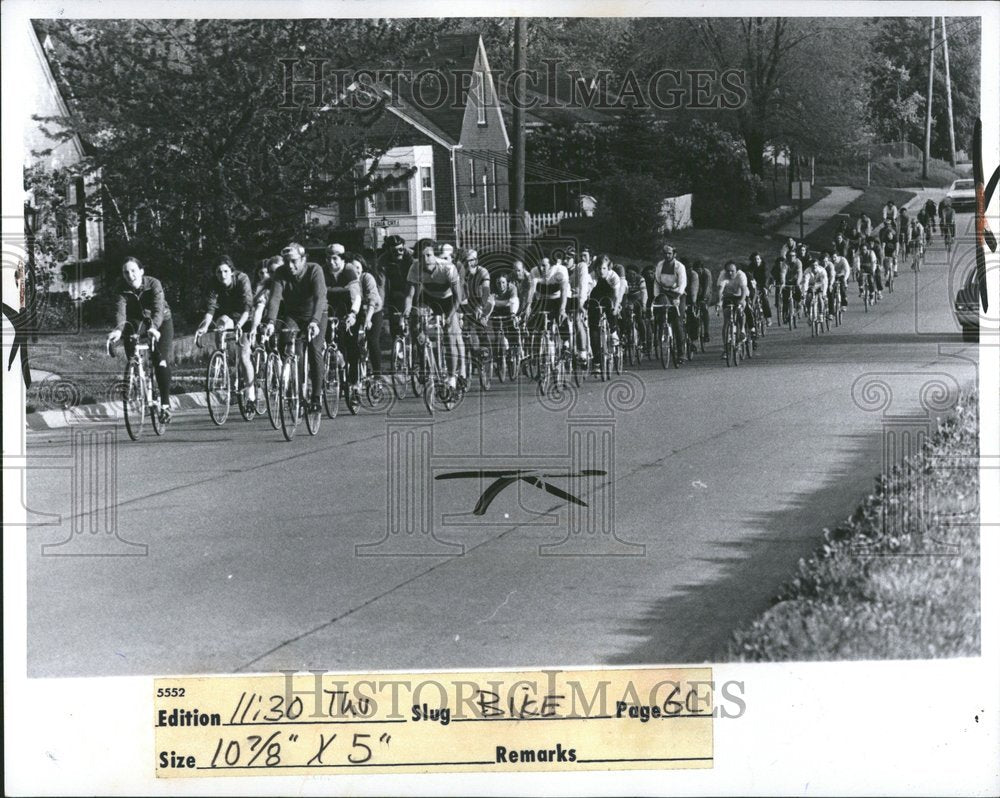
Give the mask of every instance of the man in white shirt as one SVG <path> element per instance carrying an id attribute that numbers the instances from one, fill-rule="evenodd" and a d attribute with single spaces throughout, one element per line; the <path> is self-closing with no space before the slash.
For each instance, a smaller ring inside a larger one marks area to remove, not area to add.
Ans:
<path id="1" fill-rule="evenodd" d="M 663 259 L 656 264 L 653 283 L 653 307 L 654 321 L 659 324 L 665 320 L 671 324 L 678 351 L 683 352 L 685 348 L 680 344 L 685 341 L 683 323 L 686 313 L 685 295 L 687 284 L 686 269 L 683 263 L 676 259 L 675 249 L 667 242 L 663 247 Z M 679 362 L 683 362 L 683 356 L 679 356 Z"/>

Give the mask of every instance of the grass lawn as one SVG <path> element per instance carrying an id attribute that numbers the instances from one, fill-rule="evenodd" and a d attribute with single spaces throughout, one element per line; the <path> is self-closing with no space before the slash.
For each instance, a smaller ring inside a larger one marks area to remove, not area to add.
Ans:
<path id="1" fill-rule="evenodd" d="M 874 493 L 865 498 L 851 517 L 833 532 L 825 530 L 825 545 L 807 562 L 800 562 L 799 574 L 781 590 L 773 607 L 747 627 L 735 632 L 729 648 L 729 658 L 744 661 L 792 661 L 854 659 L 901 659 L 976 656 L 980 653 L 981 610 L 980 605 L 979 487 L 977 463 L 979 404 L 975 393 L 963 395 L 954 415 L 910 463 L 911 469 L 880 479 Z M 889 507 L 898 522 L 882 524 L 883 512 Z"/>
<path id="2" fill-rule="evenodd" d="M 868 188 L 858 197 L 840 212 L 849 214 L 856 219 L 861 213 L 867 213 L 876 227 L 881 224 L 882 208 L 890 198 L 900 208 L 916 194 L 899 189 L 872 186 Z M 824 250 L 829 248 L 840 224 L 840 217 L 834 216 L 804 238 L 812 249 Z"/>
<path id="3" fill-rule="evenodd" d="M 971 176 L 971 164 L 959 165 L 953 168 L 950 163 L 936 159 L 930 159 L 928 166 L 928 176 L 925 180 L 922 176 L 922 161 L 915 159 L 903 159 L 889 158 L 871 162 L 871 185 L 885 188 L 938 187 L 947 187 L 957 178 Z M 831 167 L 817 174 L 817 181 L 827 185 L 839 185 L 850 186 L 861 189 L 870 188 L 867 184 L 867 172 L 863 164 L 841 168 Z"/>
<path id="4" fill-rule="evenodd" d="M 774 256 L 781 247 L 781 237 L 748 232 L 713 229 L 688 228 L 670 234 L 668 240 L 675 248 L 678 259 L 687 266 L 691 266 L 695 260 L 700 259 L 717 275 L 726 261 L 732 259 L 744 264 L 752 251 L 759 251 L 767 259 Z M 654 265 L 659 258 L 640 259 L 612 254 L 613 259 L 626 265 L 636 265 L 641 268 Z"/>

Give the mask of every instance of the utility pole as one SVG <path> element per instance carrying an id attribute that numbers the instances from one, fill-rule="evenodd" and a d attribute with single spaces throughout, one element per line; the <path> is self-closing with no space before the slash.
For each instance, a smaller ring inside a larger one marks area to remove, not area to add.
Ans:
<path id="1" fill-rule="evenodd" d="M 515 21 L 515 35 L 514 46 L 515 74 L 520 76 L 513 84 L 512 89 L 514 138 L 513 143 L 513 166 L 512 227 L 511 232 L 517 254 L 521 254 L 521 239 L 525 231 L 524 222 L 525 204 L 525 110 L 522 106 L 523 97 L 519 97 L 516 86 L 524 84 L 527 59 L 527 25 L 525 17 L 518 17 Z"/>
<path id="2" fill-rule="evenodd" d="M 956 166 L 956 149 L 953 116 L 952 95 L 951 91 L 948 42 L 946 27 L 945 16 L 941 16 L 942 28 L 942 36 L 945 76 L 946 94 L 948 117 L 950 149 L 950 162 L 952 167 Z"/>
<path id="3" fill-rule="evenodd" d="M 930 38 L 928 92 L 926 114 L 925 143 L 922 165 L 922 178 L 926 180 L 928 176 L 929 152 L 930 148 L 933 92 L 934 64 L 935 38 L 935 31 L 936 17 L 931 18 Z"/>

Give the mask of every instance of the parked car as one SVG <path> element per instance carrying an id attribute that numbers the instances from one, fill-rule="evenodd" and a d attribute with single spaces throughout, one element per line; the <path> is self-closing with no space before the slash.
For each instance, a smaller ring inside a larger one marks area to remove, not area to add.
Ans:
<path id="1" fill-rule="evenodd" d="M 954 308 L 955 316 L 961 328 L 962 334 L 962 340 L 968 343 L 978 343 L 979 339 L 980 297 L 975 265 L 973 264 L 962 286 L 958 291 L 955 299 Z"/>
<path id="2" fill-rule="evenodd" d="M 953 182 L 946 195 L 956 212 L 964 210 L 971 211 L 976 211 L 976 198 L 975 181 L 969 177 L 964 179 L 957 179 Z"/>

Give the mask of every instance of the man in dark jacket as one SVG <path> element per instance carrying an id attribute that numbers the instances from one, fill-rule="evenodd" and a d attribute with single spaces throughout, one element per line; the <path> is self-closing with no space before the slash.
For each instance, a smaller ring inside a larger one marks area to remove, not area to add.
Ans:
<path id="1" fill-rule="evenodd" d="M 386 237 L 383 251 L 378 259 L 377 265 L 384 283 L 384 307 L 390 319 L 390 331 L 393 336 L 400 334 L 400 315 L 403 310 L 405 298 L 409 288 L 407 277 L 413 262 L 412 253 L 406 248 L 404 239 L 396 234 Z"/>
<path id="2" fill-rule="evenodd" d="M 310 401 L 317 407 L 321 397 L 321 381 L 324 339 L 328 321 L 327 304 L 327 289 L 322 267 L 318 264 L 306 261 L 305 250 L 299 243 L 291 243 L 281 252 L 285 262 L 274 274 L 271 294 L 266 312 L 266 335 L 270 336 L 276 330 L 276 321 L 286 340 L 305 328 L 308 342 L 308 356 L 312 391 Z M 282 312 L 278 319 L 279 307 Z"/>

